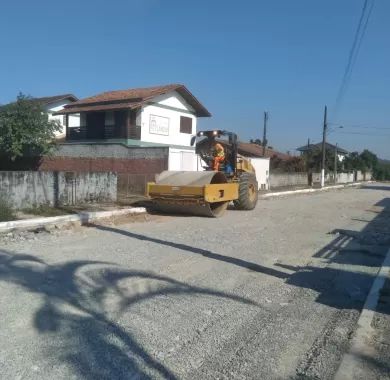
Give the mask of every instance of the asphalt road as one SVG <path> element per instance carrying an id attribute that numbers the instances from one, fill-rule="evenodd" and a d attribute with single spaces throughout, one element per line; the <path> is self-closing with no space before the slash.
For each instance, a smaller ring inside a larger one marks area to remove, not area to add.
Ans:
<path id="1" fill-rule="evenodd" d="M 253 212 L 231 210 L 221 219 L 193 217 L 152 217 L 150 221 L 87 227 L 48 233 L 0 237 L 0 379 L 145 379 L 151 378 L 202 379 L 300 379 L 311 378 L 330 379 L 334 376 L 344 352 L 348 349 L 365 297 L 390 245 L 390 185 L 373 185 L 363 189 L 349 189 L 263 200 Z M 385 378 L 390 369 L 386 364 L 377 371 L 378 378 Z"/>

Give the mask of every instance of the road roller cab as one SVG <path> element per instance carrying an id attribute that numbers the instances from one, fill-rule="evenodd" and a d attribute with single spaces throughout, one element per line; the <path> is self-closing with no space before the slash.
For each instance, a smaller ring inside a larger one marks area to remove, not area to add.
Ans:
<path id="1" fill-rule="evenodd" d="M 248 160 L 238 154 L 238 148 L 237 135 L 231 132 L 219 130 L 211 131 L 202 131 L 192 138 L 191 145 L 196 145 L 196 152 L 204 164 L 204 171 L 193 172 L 189 171 L 164 171 L 156 177 L 156 182 L 147 184 L 147 195 L 153 203 L 155 209 L 165 212 L 217 217 L 222 215 L 231 201 L 238 210 L 250 210 L 256 207 L 258 196 L 258 187 L 254 168 Z M 216 143 L 221 144 L 224 148 L 224 158 L 220 165 L 218 171 L 213 170 L 214 150 Z"/>

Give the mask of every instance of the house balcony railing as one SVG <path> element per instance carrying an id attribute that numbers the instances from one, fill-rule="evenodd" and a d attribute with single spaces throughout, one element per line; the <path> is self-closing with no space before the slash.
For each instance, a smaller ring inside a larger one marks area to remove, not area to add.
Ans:
<path id="1" fill-rule="evenodd" d="M 87 139 L 87 130 L 86 126 L 81 126 L 79 127 L 72 127 L 68 128 L 68 131 L 67 140 L 83 140 Z"/>
<path id="2" fill-rule="evenodd" d="M 72 141 L 89 140 L 87 139 L 95 140 L 100 139 L 94 137 L 88 136 L 87 130 L 87 126 L 81 126 L 77 127 L 68 127 L 68 133 L 66 138 L 68 141 Z M 133 126 L 127 129 L 127 138 L 129 139 L 140 140 L 141 138 L 141 126 Z M 123 136 L 115 136 L 115 126 L 105 126 L 104 135 L 101 139 L 105 140 L 106 139 L 110 139 L 123 138 Z"/>

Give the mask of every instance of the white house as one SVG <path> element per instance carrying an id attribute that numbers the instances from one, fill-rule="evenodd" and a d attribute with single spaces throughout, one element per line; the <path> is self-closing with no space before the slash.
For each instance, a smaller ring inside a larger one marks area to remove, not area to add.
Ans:
<path id="1" fill-rule="evenodd" d="M 207 117 L 211 116 L 207 110 L 190 92 L 184 85 L 178 84 L 106 92 L 65 105 L 63 109 L 55 113 L 55 116 L 64 115 L 68 120 L 66 141 L 92 141 L 121 142 L 129 146 L 167 146 L 169 150 L 168 170 L 197 170 L 197 157 L 195 153 L 195 149 L 191 144 L 191 137 L 197 133 L 197 117 Z M 80 123 L 76 126 L 71 124 L 71 116 L 80 113 Z"/>
<path id="2" fill-rule="evenodd" d="M 61 131 L 56 132 L 56 138 L 59 139 L 65 138 L 66 132 L 66 117 L 61 115 L 54 115 L 54 113 L 64 108 L 64 106 L 77 101 L 79 99 L 72 94 L 61 94 L 63 95 L 49 96 L 50 97 L 33 98 L 33 101 L 36 101 L 42 104 L 42 105 L 49 116 L 49 120 L 58 120 L 62 127 Z M 79 114 L 74 114 L 69 116 L 69 125 L 74 126 L 78 126 L 80 122 L 79 119 L 80 119 Z"/>

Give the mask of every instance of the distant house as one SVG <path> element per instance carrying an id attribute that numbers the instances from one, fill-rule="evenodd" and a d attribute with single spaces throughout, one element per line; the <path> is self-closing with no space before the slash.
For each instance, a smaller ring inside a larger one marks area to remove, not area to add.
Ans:
<path id="1" fill-rule="evenodd" d="M 298 150 L 302 155 L 307 153 L 308 152 L 322 151 L 322 142 L 315 144 L 310 144 L 297 148 L 297 152 Z M 326 150 L 328 150 L 335 151 L 337 148 L 337 153 L 339 162 L 343 161 L 345 157 L 349 152 L 346 150 L 338 146 L 328 143 L 326 143 Z"/>
<path id="2" fill-rule="evenodd" d="M 248 157 L 260 157 L 271 158 L 276 157 L 282 160 L 288 160 L 292 158 L 293 157 L 289 155 L 275 150 L 268 147 L 265 148 L 263 153 L 263 147 L 257 144 L 253 143 L 251 143 L 239 142 L 238 149 L 240 154 L 241 154 Z"/>
<path id="3" fill-rule="evenodd" d="M 44 109 L 48 114 L 49 120 L 58 120 L 62 126 L 61 130 L 55 133 L 57 139 L 64 139 L 66 134 L 66 117 L 54 114 L 65 106 L 69 104 L 78 100 L 78 98 L 72 94 L 64 94 L 52 96 L 35 98 L 35 97 L 31 98 L 31 101 L 36 102 L 41 104 Z M 74 114 L 69 117 L 69 125 L 76 126 L 80 123 L 78 114 Z"/>
<path id="4" fill-rule="evenodd" d="M 66 141 L 73 143 L 81 142 L 120 143 L 130 147 L 153 147 L 160 146 L 169 148 L 168 170 L 196 170 L 197 160 L 194 147 L 191 146 L 191 137 L 196 134 L 198 117 L 207 117 L 211 116 L 209 112 L 183 84 L 171 84 L 161 86 L 104 92 L 66 105 L 54 115 L 64 115 L 68 122 L 66 130 Z M 71 116 L 80 114 L 80 123 L 76 126 L 70 123 Z"/>
<path id="5" fill-rule="evenodd" d="M 65 138 L 66 134 L 66 117 L 58 115 L 55 115 L 55 112 L 61 110 L 65 106 L 72 103 L 77 101 L 79 99 L 72 94 L 64 94 L 60 95 L 50 96 L 46 97 L 34 98 L 31 100 L 41 103 L 45 110 L 49 116 L 49 120 L 58 120 L 60 123 L 62 128 L 60 132 L 56 132 L 56 138 L 61 139 Z M 73 114 L 69 119 L 69 125 L 74 126 L 79 125 L 79 114 Z"/>

